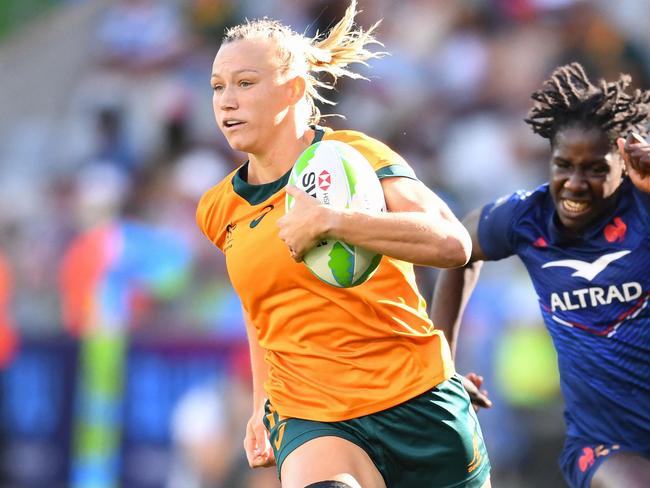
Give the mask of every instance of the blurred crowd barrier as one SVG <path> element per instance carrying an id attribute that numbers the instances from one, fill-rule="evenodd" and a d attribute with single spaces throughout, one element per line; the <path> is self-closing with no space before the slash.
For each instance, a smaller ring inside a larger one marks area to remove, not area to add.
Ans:
<path id="1" fill-rule="evenodd" d="M 0 487 L 178 487 L 197 488 L 278 487 L 273 470 L 248 470 L 242 453 L 243 427 L 251 409 L 245 336 L 238 300 L 229 285 L 222 256 L 195 228 L 194 209 L 200 195 L 245 159 L 229 149 L 213 121 L 209 72 L 224 29 L 245 19 L 270 15 L 310 35 L 325 31 L 347 8 L 343 0 L 3 0 L 0 4 L 0 428 Z M 342 80 L 334 96 L 339 105 L 322 111 L 346 115 L 324 119 L 326 126 L 360 129 L 390 144 L 411 163 L 419 177 L 449 203 L 457 215 L 519 188 L 531 188 L 546 181 L 548 146 L 522 122 L 530 104 L 529 96 L 558 64 L 579 60 L 592 77 L 631 73 L 637 86 L 647 87 L 650 73 L 649 5 L 643 0 L 456 0 L 361 0 L 359 22 L 366 27 L 383 17 L 377 35 L 391 55 L 360 69 L 369 80 Z M 495 487 L 564 487 L 556 462 L 563 434 L 555 355 L 540 320 L 536 298 L 523 267 L 513 260 L 487 266 L 468 310 L 459 347 L 458 370 L 482 373 L 495 406 L 480 416 L 492 462 Z M 435 283 L 436 270 L 418 268 L 418 280 L 427 299 Z"/>

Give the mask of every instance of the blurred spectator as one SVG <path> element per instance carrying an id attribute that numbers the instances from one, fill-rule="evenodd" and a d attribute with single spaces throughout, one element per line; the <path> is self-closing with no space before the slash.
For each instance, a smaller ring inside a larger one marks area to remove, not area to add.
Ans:
<path id="1" fill-rule="evenodd" d="M 11 319 L 10 305 L 12 282 L 9 266 L 4 257 L 0 253 L 0 373 L 10 364 L 16 352 L 17 345 L 17 335 Z M 7 481 L 4 476 L 5 466 L 5 453 L 4 436 L 2 435 L 3 427 L 0 422 L 0 482 L 4 486 Z M 0 374 L 0 399 L 3 395 L 4 385 Z"/>
<path id="2" fill-rule="evenodd" d="M 135 169 L 136 164 L 125 133 L 124 122 L 124 111 L 117 107 L 111 107 L 108 106 L 99 108 L 96 114 L 96 148 L 95 153 L 92 157 L 94 160 L 115 166 L 127 175 L 132 173 Z"/>
<path id="3" fill-rule="evenodd" d="M 215 43 L 220 40 L 223 35 L 225 28 L 234 24 L 236 19 L 241 17 L 238 11 L 242 3 L 235 0 L 189 0 L 187 8 L 189 18 L 192 26 L 197 33 L 202 36 L 205 42 L 210 43 Z"/>
<path id="4" fill-rule="evenodd" d="M 119 330 L 135 326 L 140 320 L 139 314 L 145 313 L 151 305 L 150 298 L 166 298 L 178 293 L 187 276 L 191 256 L 185 243 L 168 230 L 158 229 L 130 219 L 106 224 L 92 229 L 76 238 L 63 260 L 61 272 L 61 285 L 63 316 L 66 326 L 76 335 L 98 328 L 103 328 Z"/>
<path id="5" fill-rule="evenodd" d="M 233 355 L 229 368 L 230 374 L 221 379 L 201 384 L 187 391 L 177 403 L 172 416 L 171 427 L 174 454 L 166 488 L 280 488 L 275 467 L 252 470 L 248 467 L 244 453 L 242 441 L 250 406 L 251 384 L 250 361 L 246 341 L 241 341 L 242 347 Z"/>
<path id="6" fill-rule="evenodd" d="M 82 340 L 77 398 L 73 466 L 72 470 L 73 486 L 82 487 L 89 483 L 111 487 L 121 477 L 115 461 L 119 455 L 119 415 L 125 370 L 129 331 L 144 323 L 152 324 L 144 318 L 158 300 L 168 300 L 178 295 L 189 272 L 191 261 L 191 250 L 185 241 L 171 230 L 153 226 L 139 218 L 136 207 L 128 207 L 129 199 L 122 196 L 122 176 L 114 167 L 97 165 L 89 167 L 114 186 L 107 185 L 109 192 L 88 192 L 92 177 L 79 187 L 86 220 L 96 223 L 75 238 L 63 257 L 60 274 L 63 321 L 68 331 Z M 118 216 L 117 211 L 122 206 L 127 211 Z M 95 414 L 98 409 L 107 413 L 101 417 Z M 98 175 L 91 172 L 85 177 Z"/>
<path id="7" fill-rule="evenodd" d="M 233 485 L 227 481 L 238 453 L 233 447 L 233 438 L 237 438 L 238 430 L 242 425 L 233 426 L 226 403 L 227 397 L 222 388 L 212 383 L 191 389 L 180 401 L 172 416 L 172 441 L 178 453 L 171 471 L 168 488 L 223 488 Z"/>
<path id="8" fill-rule="evenodd" d="M 105 10 L 99 21 L 96 32 L 96 52 L 93 57 L 94 65 L 78 88 L 78 108 L 98 129 L 98 139 L 93 148 L 84 155 L 84 159 L 96 159 L 109 161 L 127 170 L 140 168 L 150 159 L 159 154 L 186 134 L 179 134 L 190 114 L 191 93 L 182 76 L 182 67 L 193 41 L 180 8 L 173 2 L 158 0 L 118 0 Z"/>
<path id="9" fill-rule="evenodd" d="M 11 291 L 11 281 L 9 269 L 4 257 L 0 254 L 0 372 L 8 366 L 14 356 L 17 343 L 16 333 L 10 318 L 9 306 Z M 3 441 L 3 437 L 0 433 L 0 483 L 4 484 L 7 481 L 4 478 L 4 467 L 5 447 Z M 0 398 L 3 394 L 4 386 L 0 381 Z M 0 431 L 2 427 L 0 424 Z"/>
<path id="10" fill-rule="evenodd" d="M 576 61 L 581 63 L 589 73 L 597 73 L 602 77 L 609 79 L 615 79 L 621 72 L 629 73 L 637 86 L 647 87 L 650 80 L 648 76 L 649 70 L 647 54 L 644 56 L 643 47 L 636 44 L 636 40 L 629 37 L 627 32 L 618 30 L 596 5 L 592 2 L 581 1 L 574 4 L 569 11 L 559 19 L 559 32 L 563 37 L 563 51 L 554 64 L 558 65 Z"/>
<path id="11" fill-rule="evenodd" d="M 10 307 L 10 303 L 12 291 L 12 280 L 9 266 L 5 258 L 0 253 L 0 371 L 9 364 L 15 353 L 18 343 L 18 339 L 11 316 Z"/>
<path id="12" fill-rule="evenodd" d="M 158 0 L 118 0 L 108 10 L 101 21 L 98 32 L 100 43 L 100 62 L 109 68 L 135 73 L 156 70 L 176 61 L 187 46 L 179 16 L 168 5 Z"/>

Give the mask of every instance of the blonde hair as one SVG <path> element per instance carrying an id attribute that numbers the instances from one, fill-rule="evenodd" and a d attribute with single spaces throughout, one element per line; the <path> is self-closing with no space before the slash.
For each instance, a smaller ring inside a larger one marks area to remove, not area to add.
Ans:
<path id="1" fill-rule="evenodd" d="M 368 79 L 347 67 L 355 63 L 367 65 L 367 60 L 381 57 L 387 53 L 369 51 L 366 46 L 373 44 L 383 45 L 374 36 L 374 32 L 381 21 L 377 22 L 366 31 L 353 23 L 356 15 L 357 0 L 352 0 L 342 19 L 324 36 L 317 34 L 312 38 L 294 31 L 289 27 L 277 21 L 267 18 L 252 20 L 228 29 L 222 41 L 224 44 L 239 40 L 260 39 L 275 40 L 283 69 L 287 72 L 294 71 L 305 78 L 306 84 L 306 92 L 305 97 L 310 109 L 309 123 L 315 124 L 319 122 L 322 116 L 316 101 L 331 105 L 336 104 L 321 94 L 319 90 L 332 90 L 340 77 L 347 77 L 355 79 Z M 330 82 L 318 78 L 321 72 L 331 77 Z"/>

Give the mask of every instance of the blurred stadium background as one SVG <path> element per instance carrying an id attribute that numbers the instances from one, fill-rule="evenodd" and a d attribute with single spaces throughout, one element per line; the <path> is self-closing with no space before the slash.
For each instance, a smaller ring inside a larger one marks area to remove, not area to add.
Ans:
<path id="1" fill-rule="evenodd" d="M 253 488 L 278 487 L 273 470 L 249 471 L 241 448 L 245 421 L 250 413 L 247 347 L 237 299 L 227 282 L 222 256 L 195 229 L 194 210 L 199 195 L 243 160 L 228 149 L 212 118 L 209 73 L 224 27 L 248 18 L 270 15 L 310 34 L 325 30 L 348 6 L 345 0 L 1 0 L 0 15 L 0 487 Z M 534 187 L 546 179 L 548 147 L 522 121 L 530 103 L 529 95 L 556 65 L 573 60 L 583 62 L 591 76 L 615 77 L 620 71 L 631 73 L 637 86 L 650 86 L 649 0 L 360 0 L 362 25 L 384 18 L 378 36 L 392 54 L 363 71 L 372 81 L 342 82 L 335 96 L 340 105 L 331 111 L 347 115 L 347 119 L 330 118 L 327 125 L 360 129 L 389 143 L 411 162 L 421 179 L 447 200 L 458 215 L 514 189 Z M 483 373 L 495 407 L 480 414 L 493 468 L 494 487 L 565 487 L 556 464 L 564 433 L 554 353 L 539 318 L 536 301 L 524 269 L 510 260 L 487 267 L 467 314 L 459 347 L 458 370 Z M 428 299 L 435 281 L 436 271 L 420 269 L 417 276 Z"/>

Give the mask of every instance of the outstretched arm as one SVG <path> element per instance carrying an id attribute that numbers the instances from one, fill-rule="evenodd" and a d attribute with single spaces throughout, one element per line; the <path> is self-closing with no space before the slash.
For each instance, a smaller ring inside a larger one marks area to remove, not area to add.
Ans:
<path id="1" fill-rule="evenodd" d="M 432 321 L 437 328 L 443 331 L 451 349 L 452 357 L 455 357 L 457 339 L 463 312 L 479 278 L 482 262 L 485 258 L 478 241 L 478 224 L 480 217 L 481 209 L 475 209 L 462 221 L 468 231 L 472 241 L 472 253 L 469 263 L 462 267 L 458 268 L 441 270 L 437 280 L 432 299 L 431 312 Z"/>
<path id="2" fill-rule="evenodd" d="M 434 324 L 438 329 L 442 330 L 449 344 L 453 358 L 455 358 L 457 338 L 464 310 L 475 287 L 479 277 L 482 263 L 485 258 L 478 242 L 478 223 L 480 218 L 481 208 L 469 213 L 463 222 L 472 240 L 472 254 L 468 264 L 460 268 L 442 270 L 439 275 L 432 298 L 431 317 Z M 487 396 L 487 391 L 480 390 L 484 378 L 474 373 L 469 373 L 463 379 L 463 383 L 476 410 L 480 407 L 491 408 L 491 402 Z"/>
<path id="3" fill-rule="evenodd" d="M 471 243 L 468 233 L 444 202 L 421 182 L 402 177 L 384 178 L 382 184 L 388 212 L 379 214 L 373 214 L 352 210 L 337 209 L 324 205 L 297 188 L 289 187 L 286 191 L 296 198 L 293 209 L 278 221 L 280 238 L 284 240 L 296 260 L 301 260 L 304 254 L 321 240 L 329 238 L 339 239 L 384 255 L 417 264 L 444 268 L 464 265 L 470 257 Z"/>

